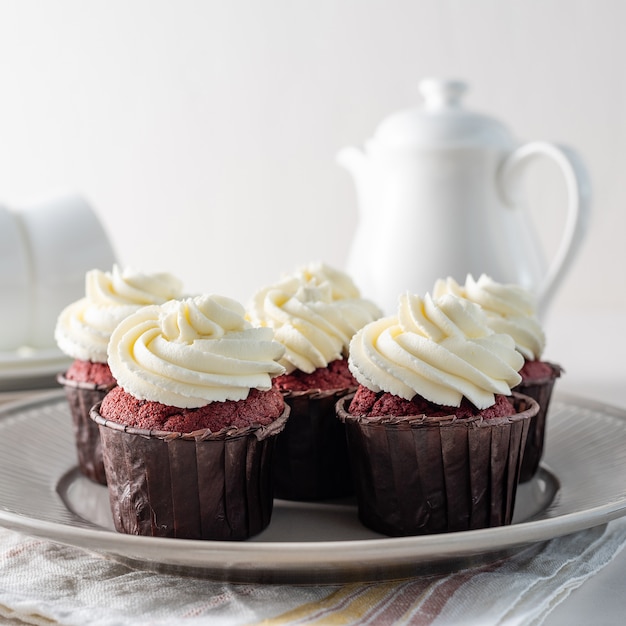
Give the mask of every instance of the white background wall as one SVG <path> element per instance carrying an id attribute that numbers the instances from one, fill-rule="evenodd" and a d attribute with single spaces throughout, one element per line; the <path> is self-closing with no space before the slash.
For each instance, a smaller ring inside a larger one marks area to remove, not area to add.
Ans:
<path id="1" fill-rule="evenodd" d="M 318 258 L 343 267 L 358 214 L 351 177 L 334 163 L 335 154 L 344 145 L 361 145 L 383 118 L 398 109 L 421 104 L 417 82 L 424 76 L 463 78 L 471 84 L 467 105 L 505 121 L 517 138 L 554 140 L 574 147 L 587 164 L 594 184 L 593 222 L 582 251 L 553 304 L 552 314 L 571 309 L 601 308 L 626 314 L 626 182 L 624 150 L 626 143 L 626 2 L 615 0 L 95 0 L 0 0 L 0 201 L 18 206 L 65 191 L 79 191 L 95 205 L 122 262 L 148 271 L 169 270 L 181 277 L 190 291 L 220 292 L 245 301 L 256 288 L 299 264 Z M 549 252 L 555 246 L 562 220 L 563 191 L 548 166 L 538 168 L 529 181 L 531 203 Z"/>

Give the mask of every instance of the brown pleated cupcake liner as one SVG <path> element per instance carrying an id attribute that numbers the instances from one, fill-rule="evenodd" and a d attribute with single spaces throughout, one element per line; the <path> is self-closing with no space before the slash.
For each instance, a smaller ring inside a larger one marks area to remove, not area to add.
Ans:
<path id="1" fill-rule="evenodd" d="M 288 405 L 280 417 L 268 426 L 253 426 L 245 429 L 227 428 L 215 433 L 207 429 L 189 433 L 143 430 L 108 421 L 99 414 L 99 404 L 91 410 L 91 417 L 100 429 L 111 509 L 116 530 L 128 534 L 208 540 L 244 540 L 261 532 L 270 522 L 273 504 L 272 467 L 276 436 L 284 427 L 289 415 Z"/>
<path id="2" fill-rule="evenodd" d="M 355 495 L 345 433 L 345 425 L 336 419 L 335 406 L 338 399 L 355 389 L 336 389 L 325 391 L 316 390 L 287 392 L 282 393 L 285 401 L 291 408 L 290 418 L 284 430 L 277 439 L 275 471 L 275 497 L 296 501 L 316 501 L 350 496 Z"/>
<path id="3" fill-rule="evenodd" d="M 101 441 L 98 426 L 90 419 L 90 409 L 101 400 L 115 385 L 99 385 L 66 379 L 64 374 L 57 374 L 57 381 L 63 386 L 71 414 L 79 468 L 81 473 L 97 483 L 106 485 L 106 478 L 102 456 Z"/>
<path id="4" fill-rule="evenodd" d="M 513 416 L 488 419 L 470 418 L 413 416 L 407 417 L 360 417 L 346 412 L 353 395 L 340 399 L 336 405 L 337 415 L 346 426 L 360 520 L 366 526 L 385 535 L 402 536 L 469 530 L 511 524 L 524 447 L 531 417 L 538 411 L 538 404 L 530 397 L 515 393 L 512 399 L 517 413 Z"/>
<path id="5" fill-rule="evenodd" d="M 543 454 L 547 415 L 556 379 L 562 374 L 561 366 L 549 363 L 552 369 L 552 376 L 521 383 L 515 387 L 515 391 L 531 397 L 539 404 L 539 411 L 531 420 L 524 453 L 520 478 L 520 482 L 526 482 L 532 479 L 537 471 Z"/>

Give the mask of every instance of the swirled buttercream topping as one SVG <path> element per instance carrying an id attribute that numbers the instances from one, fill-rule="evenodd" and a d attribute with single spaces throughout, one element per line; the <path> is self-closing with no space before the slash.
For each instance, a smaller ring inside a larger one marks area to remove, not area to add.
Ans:
<path id="1" fill-rule="evenodd" d="M 330 296 L 333 301 L 360 298 L 360 292 L 348 274 L 326 264 L 321 262 L 314 262 L 296 269 L 294 275 L 297 280 L 302 284 L 310 286 L 323 286 L 330 289 Z"/>
<path id="2" fill-rule="evenodd" d="M 59 315 L 55 330 L 55 337 L 57 344 L 62 351 L 73 358 L 92 362 L 107 363 L 107 348 L 111 333 L 120 321 L 141 307 L 152 304 L 159 304 L 182 296 L 182 284 L 178 279 L 167 273 L 146 274 L 127 268 L 122 271 L 115 265 L 110 273 L 95 269 L 86 273 L 85 281 L 86 285 L 85 297 L 67 306 Z"/>
<path id="3" fill-rule="evenodd" d="M 539 360 L 545 348 L 545 334 L 536 315 L 536 300 L 532 293 L 517 284 L 500 284 L 484 274 L 476 280 L 468 274 L 464 286 L 459 285 L 453 278 L 441 279 L 436 282 L 433 292 L 435 297 L 450 293 L 466 299 L 481 306 L 487 315 L 488 325 L 497 333 L 505 333 L 513 337 L 518 351 L 528 360 Z"/>
<path id="4" fill-rule="evenodd" d="M 134 397 L 181 408 L 195 408 L 214 402 L 245 400 L 251 388 L 268 391 L 272 385 L 271 378 L 283 373 L 284 369 L 278 362 L 284 351 L 283 347 L 273 339 L 273 330 L 268 328 L 254 328 L 244 319 L 244 307 L 230 298 L 204 295 L 182 300 L 174 300 L 161 305 L 143 307 L 123 320 L 112 333 L 109 345 L 109 366 L 119 385 Z"/>
<path id="5" fill-rule="evenodd" d="M 488 327 L 486 317 L 479 306 L 464 299 L 448 294 L 435 299 L 428 294 L 424 297 L 406 294 L 401 296 L 397 316 L 386 317 L 369 324 L 357 332 L 350 344 L 349 367 L 359 383 L 375 392 L 384 391 L 408 400 L 418 394 L 433 403 L 449 406 L 459 406 L 463 396 L 481 410 L 493 405 L 497 394 L 510 395 L 512 387 L 521 381 L 518 371 L 523 366 L 523 358 L 515 349 L 514 342 L 510 336 L 496 333 Z"/>
<path id="6" fill-rule="evenodd" d="M 347 275 L 326 265 L 318 263 L 301 268 L 292 275 L 284 278 L 276 284 L 259 290 L 249 304 L 247 317 L 255 326 L 272 328 L 275 332 L 275 337 L 285 348 L 285 355 L 281 361 L 288 374 L 297 369 L 309 374 L 319 368 L 327 367 L 329 363 L 347 356 L 349 343 L 355 332 L 381 315 L 379 308 L 370 301 L 359 297 L 359 291 Z"/>

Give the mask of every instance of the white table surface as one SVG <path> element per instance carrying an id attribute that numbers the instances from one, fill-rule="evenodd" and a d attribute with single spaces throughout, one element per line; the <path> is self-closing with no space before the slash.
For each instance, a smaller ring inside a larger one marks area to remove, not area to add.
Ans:
<path id="1" fill-rule="evenodd" d="M 626 312 L 601 313 L 580 312 L 566 315 L 552 316 L 546 320 L 545 328 L 548 339 L 545 357 L 563 366 L 566 372 L 558 382 L 557 390 L 600 401 L 626 410 L 626 332 Z M 607 566 L 576 590 L 550 613 L 545 622 L 545 626 L 614 625 L 626 623 L 626 548 Z M 4 399 L 12 394 L 2 394 Z"/>

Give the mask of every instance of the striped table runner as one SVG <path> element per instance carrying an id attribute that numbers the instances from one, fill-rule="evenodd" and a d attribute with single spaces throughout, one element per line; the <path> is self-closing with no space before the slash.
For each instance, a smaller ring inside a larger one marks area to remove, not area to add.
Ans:
<path id="1" fill-rule="evenodd" d="M 574 589 L 612 560 L 626 543 L 626 519 L 552 540 L 542 546 L 530 547 L 508 559 L 446 575 L 423 576 L 399 581 L 321 586 L 233 584 L 213 582 L 199 579 L 137 571 L 88 552 L 0 529 L 0 616 L 12 624 L 99 626 L 159 625 L 264 626 L 327 624 L 357 625 L 372 624 L 443 625 L 464 624 L 537 625 Z"/>

